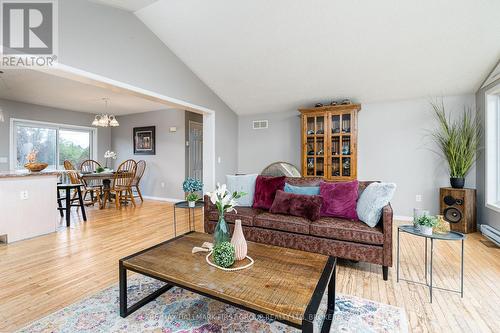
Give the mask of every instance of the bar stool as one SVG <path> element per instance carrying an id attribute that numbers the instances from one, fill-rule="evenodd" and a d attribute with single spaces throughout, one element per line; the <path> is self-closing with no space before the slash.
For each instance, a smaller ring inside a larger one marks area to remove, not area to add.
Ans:
<path id="1" fill-rule="evenodd" d="M 66 210 L 66 223 L 67 227 L 70 227 L 70 217 L 71 207 L 80 207 L 82 212 L 83 221 L 87 221 L 83 199 L 81 189 L 82 184 L 57 184 L 57 195 L 58 209 L 62 218 L 63 216 L 63 211 Z M 77 197 L 71 198 L 71 190 L 76 190 Z M 65 197 L 61 197 L 60 190 L 65 190 Z M 74 204 L 71 202 L 78 200 L 78 204 Z M 65 201 L 65 207 L 62 206 L 62 201 Z"/>

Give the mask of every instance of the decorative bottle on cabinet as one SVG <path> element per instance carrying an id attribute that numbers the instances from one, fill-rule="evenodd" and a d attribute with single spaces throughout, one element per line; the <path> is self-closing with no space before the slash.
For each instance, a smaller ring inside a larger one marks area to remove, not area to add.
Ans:
<path id="1" fill-rule="evenodd" d="M 245 239 L 243 234 L 241 221 L 242 220 L 239 219 L 235 220 L 235 226 L 233 234 L 231 241 L 231 243 L 234 247 L 235 251 L 235 259 L 238 260 L 244 260 L 247 255 L 247 243 Z"/>
<path id="2" fill-rule="evenodd" d="M 357 179 L 357 116 L 361 108 L 361 104 L 350 104 L 348 105 L 331 105 L 320 107 L 299 109 L 301 116 L 302 130 L 301 134 L 302 140 L 302 173 L 304 177 L 320 177 L 330 180 L 344 181 Z"/>

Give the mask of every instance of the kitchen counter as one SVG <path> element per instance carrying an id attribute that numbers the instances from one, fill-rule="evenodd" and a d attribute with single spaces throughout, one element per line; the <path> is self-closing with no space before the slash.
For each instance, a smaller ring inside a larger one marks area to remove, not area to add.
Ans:
<path id="1" fill-rule="evenodd" d="M 42 235 L 56 231 L 60 219 L 57 207 L 57 183 L 59 179 L 60 171 L 52 171 L 32 172 L 22 170 L 18 171 L 8 171 L 0 172 L 0 239 L 9 243 Z"/>
<path id="2" fill-rule="evenodd" d="M 0 178 L 22 177 L 39 176 L 57 176 L 61 174 L 63 173 L 61 171 L 47 170 L 43 170 L 40 172 L 31 172 L 27 170 L 16 170 L 14 171 L 0 171 Z"/>

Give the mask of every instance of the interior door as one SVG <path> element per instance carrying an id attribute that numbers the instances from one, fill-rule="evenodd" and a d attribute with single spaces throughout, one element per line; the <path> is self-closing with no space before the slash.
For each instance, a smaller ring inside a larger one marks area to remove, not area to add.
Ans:
<path id="1" fill-rule="evenodd" d="M 189 121 L 189 147 L 188 145 L 189 153 L 189 177 L 198 179 L 203 181 L 203 124 L 198 122 Z"/>

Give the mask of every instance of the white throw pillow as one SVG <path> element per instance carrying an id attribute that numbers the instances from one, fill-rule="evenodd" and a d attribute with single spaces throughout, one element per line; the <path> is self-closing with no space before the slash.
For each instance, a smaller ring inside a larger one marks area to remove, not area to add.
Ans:
<path id="1" fill-rule="evenodd" d="M 253 205 L 255 188 L 257 174 L 251 174 L 247 175 L 226 175 L 226 182 L 227 188 L 231 193 L 235 192 L 244 192 L 247 194 L 238 200 L 237 198 L 238 206 L 243 207 L 250 207 Z"/>
<path id="2" fill-rule="evenodd" d="M 383 207 L 389 203 L 393 196 L 396 189 L 396 184 L 392 183 L 372 183 L 367 186 L 360 196 L 357 202 L 357 214 L 359 219 L 371 227 L 375 227 L 380 220 Z"/>

